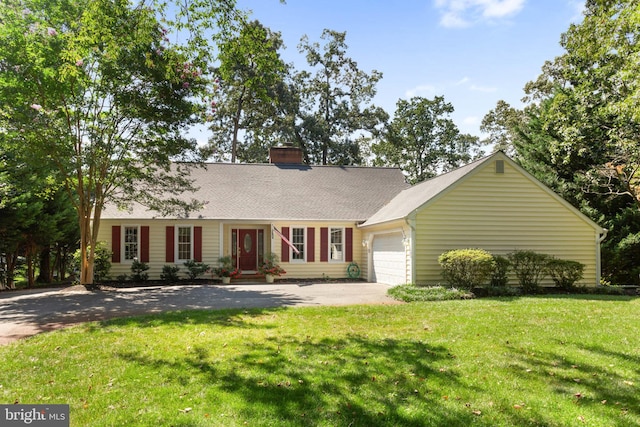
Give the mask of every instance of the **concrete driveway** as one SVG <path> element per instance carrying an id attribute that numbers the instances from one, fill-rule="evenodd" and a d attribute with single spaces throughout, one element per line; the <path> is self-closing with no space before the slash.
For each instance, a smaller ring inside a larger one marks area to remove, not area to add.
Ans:
<path id="1" fill-rule="evenodd" d="M 180 310 L 242 308 L 268 308 L 272 307 L 370 304 L 394 304 L 399 302 L 387 297 L 387 285 L 358 282 L 360 283 L 253 284 L 164 286 L 132 288 L 90 292 L 79 286 L 61 289 L 31 290 L 0 293 L 0 345 L 25 337 L 79 323 L 151 313 Z"/>

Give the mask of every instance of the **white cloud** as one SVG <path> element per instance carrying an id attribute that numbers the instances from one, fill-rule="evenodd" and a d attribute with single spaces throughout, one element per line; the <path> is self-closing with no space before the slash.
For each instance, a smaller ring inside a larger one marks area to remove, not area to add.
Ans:
<path id="1" fill-rule="evenodd" d="M 480 86 L 473 84 L 470 86 L 470 90 L 475 91 L 483 92 L 488 93 L 497 91 L 497 88 L 493 87 L 484 86 Z"/>
<path id="2" fill-rule="evenodd" d="M 405 93 L 405 97 L 407 98 L 411 98 L 417 96 L 423 96 L 435 92 L 435 87 L 431 85 L 420 85 L 406 91 Z"/>
<path id="3" fill-rule="evenodd" d="M 482 13 L 484 17 L 495 18 L 500 18 L 514 14 L 520 11 L 524 5 L 524 0 L 478 0 L 478 1 L 483 9 Z"/>
<path id="4" fill-rule="evenodd" d="M 470 81 L 470 79 L 469 77 L 465 77 L 458 81 L 459 82 L 454 83 L 454 86 L 464 85 Z"/>
<path id="5" fill-rule="evenodd" d="M 505 18 L 518 13 L 524 6 L 525 0 L 435 0 L 435 6 L 443 12 L 440 22 L 444 27 L 453 28 L 467 27 L 478 21 Z"/>
<path id="6" fill-rule="evenodd" d="M 465 20 L 457 14 L 453 12 L 447 12 L 441 18 L 440 22 L 444 27 L 449 28 L 464 28 L 468 27 L 472 24 Z"/>

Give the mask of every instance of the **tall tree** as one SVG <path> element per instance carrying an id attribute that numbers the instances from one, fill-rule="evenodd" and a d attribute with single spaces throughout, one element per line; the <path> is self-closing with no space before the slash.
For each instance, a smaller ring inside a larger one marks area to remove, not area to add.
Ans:
<path id="1" fill-rule="evenodd" d="M 588 190 L 630 198 L 640 210 L 640 105 L 638 101 L 640 94 L 640 63 L 637 59 L 640 54 L 640 4 L 634 0 L 588 0 L 581 24 L 572 24 L 560 40 L 565 53 L 544 65 L 542 73 L 537 80 L 529 83 L 525 88 L 532 101 L 548 99 L 549 103 L 541 118 L 546 129 L 557 137 L 551 148 L 551 153 L 558 162 L 570 163 L 577 157 L 583 158 L 587 163 L 582 171 L 590 180 Z"/>
<path id="2" fill-rule="evenodd" d="M 305 55 L 311 70 L 299 72 L 294 79 L 300 99 L 296 134 L 309 162 L 324 164 L 358 164 L 362 162 L 358 142 L 362 132 L 372 132 L 387 119 L 387 113 L 370 103 L 376 93 L 375 85 L 382 78 L 382 74 L 375 70 L 368 74 L 358 68 L 357 62 L 347 56 L 346 33 L 325 29 L 320 37 L 327 42 L 322 48 L 318 42 L 310 42 L 307 36 L 302 37 L 298 50 Z"/>
<path id="3" fill-rule="evenodd" d="M 524 111 L 515 109 L 503 100 L 499 100 L 495 108 L 485 115 L 481 123 L 480 130 L 488 136 L 481 143 L 491 146 L 494 151 L 502 151 L 511 156 L 515 156 L 517 153 L 515 149 L 515 141 L 518 137 L 518 133 L 521 126 L 526 121 Z"/>
<path id="4" fill-rule="evenodd" d="M 160 2 L 154 6 L 145 1 L 135 4 L 127 0 L 63 0 L 52 2 L 33 0 L 6 0 L 0 6 L 0 112 L 0 137 L 29 146 L 34 160 L 50 162 L 56 166 L 77 212 L 80 231 L 81 266 L 80 279 L 81 284 L 92 284 L 94 254 L 102 210 L 108 201 L 125 207 L 134 199 L 161 213 L 187 210 L 198 204 L 180 202 L 176 196 L 191 188 L 186 172 L 175 160 L 197 158 L 196 142 L 183 136 L 188 126 L 201 120 L 204 109 L 203 99 L 212 91 L 207 74 L 211 54 L 204 31 L 225 24 L 234 11 L 235 1 L 190 0 L 173 4 Z M 170 36 L 178 37 L 188 34 L 187 42 L 179 45 L 170 42 Z"/>
<path id="5" fill-rule="evenodd" d="M 14 275 L 18 257 L 24 254 L 25 235 L 31 228 L 36 226 L 42 207 L 42 202 L 34 192 L 39 190 L 37 186 L 42 181 L 34 182 L 32 174 L 27 163 L 19 160 L 15 154 L 0 144 L 0 193 L 0 290 L 6 288 L 14 288 Z"/>
<path id="6" fill-rule="evenodd" d="M 556 172 L 560 180 L 552 185 L 586 213 L 610 230 L 608 237 L 603 246 L 603 272 L 605 277 L 617 283 L 638 283 L 640 271 L 640 186 L 640 80 L 640 63 L 636 60 L 640 54 L 640 6 L 636 0 L 589 0 L 586 4 L 583 22 L 571 25 L 561 39 L 561 44 L 565 51 L 562 55 L 544 64 L 541 75 L 525 87 L 529 103 L 527 110 L 529 129 L 546 136 L 531 147 L 522 146 L 519 155 Z M 538 153 L 538 162 L 526 154 L 530 154 Z"/>
<path id="7" fill-rule="evenodd" d="M 499 144 L 503 141 L 514 150 L 516 160 L 539 179 L 610 231 L 602 246 L 603 262 L 603 276 L 614 283 L 637 283 L 640 272 L 640 211 L 638 207 L 638 81 L 638 63 L 632 59 L 638 52 L 639 7 L 633 1 L 589 1 L 583 22 L 570 27 L 560 40 L 566 53 L 544 65 L 541 76 L 526 86 L 528 104 L 522 112 L 500 102 L 483 120 L 483 130 L 490 133 L 490 141 Z"/>
<path id="8" fill-rule="evenodd" d="M 76 234 L 77 224 L 74 220 L 74 213 L 70 206 L 68 198 L 55 177 L 56 171 L 47 165 L 33 162 L 30 152 L 21 147 L 9 144 L 0 137 L 0 252 L 2 276 L 0 290 L 4 285 L 13 286 L 14 271 L 18 257 L 26 258 L 27 274 L 27 287 L 34 286 L 36 266 L 44 249 L 54 245 L 64 239 Z"/>
<path id="9" fill-rule="evenodd" d="M 39 264 L 37 281 L 43 283 L 51 283 L 54 279 L 54 274 L 57 273 L 58 280 L 64 280 L 66 274 L 64 261 L 65 251 L 67 255 L 77 244 L 79 235 L 78 224 L 75 220 L 77 214 L 69 200 L 68 194 L 57 185 L 55 190 L 46 198 L 41 212 L 43 220 L 39 222 L 39 229 L 34 239 L 38 246 L 39 251 L 37 260 Z"/>
<path id="10" fill-rule="evenodd" d="M 417 183 L 465 164 L 479 156 L 479 138 L 470 135 L 462 134 L 449 116 L 454 110 L 452 104 L 446 102 L 442 96 L 438 96 L 431 100 L 421 97 L 414 97 L 409 100 L 399 100 L 393 120 L 388 125 L 381 141 L 373 144 L 372 151 L 376 156 L 373 164 L 400 167 L 405 173 L 409 182 Z"/>
<path id="11" fill-rule="evenodd" d="M 273 33 L 256 20 L 243 25 L 237 34 L 221 44 L 219 57 L 220 65 L 217 70 L 220 76 L 219 102 L 215 105 L 216 111 L 211 128 L 213 132 L 213 137 L 210 142 L 214 151 L 223 157 L 226 153 L 230 153 L 230 160 L 233 164 L 238 159 L 246 162 L 266 160 L 267 150 L 262 142 L 264 136 L 268 141 L 271 134 L 268 130 L 269 124 L 277 117 L 277 87 L 283 83 L 288 68 L 280 57 L 279 51 L 283 44 L 279 33 Z M 239 131 L 243 131 L 243 141 L 239 140 Z"/>

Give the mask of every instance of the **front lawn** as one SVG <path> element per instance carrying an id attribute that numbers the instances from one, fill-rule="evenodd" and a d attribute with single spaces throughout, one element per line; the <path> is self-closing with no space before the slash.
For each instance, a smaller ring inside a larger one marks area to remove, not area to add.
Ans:
<path id="1" fill-rule="evenodd" d="M 408 426 L 441 425 L 524 426 L 640 426 L 640 298 L 584 295 L 447 301 L 400 305 L 186 312 L 93 323 L 35 337 L 0 348 L 0 403 L 70 403 L 72 426 L 166 426 L 310 426 Z"/>

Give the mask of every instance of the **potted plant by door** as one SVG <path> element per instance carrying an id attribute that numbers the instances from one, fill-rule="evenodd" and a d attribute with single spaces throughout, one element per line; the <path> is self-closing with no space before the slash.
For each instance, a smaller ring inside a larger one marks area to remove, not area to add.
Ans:
<path id="1" fill-rule="evenodd" d="M 259 274 L 265 276 L 266 282 L 269 283 L 273 283 L 275 278 L 284 274 L 287 272 L 278 264 L 279 260 L 275 253 L 270 253 L 265 256 L 263 263 L 259 266 L 258 271 Z"/>
<path id="2" fill-rule="evenodd" d="M 219 266 L 212 269 L 213 275 L 219 277 L 222 281 L 223 284 L 229 284 L 231 279 L 240 277 L 241 273 L 239 269 L 233 267 L 232 258 L 229 256 L 218 258 Z"/>

